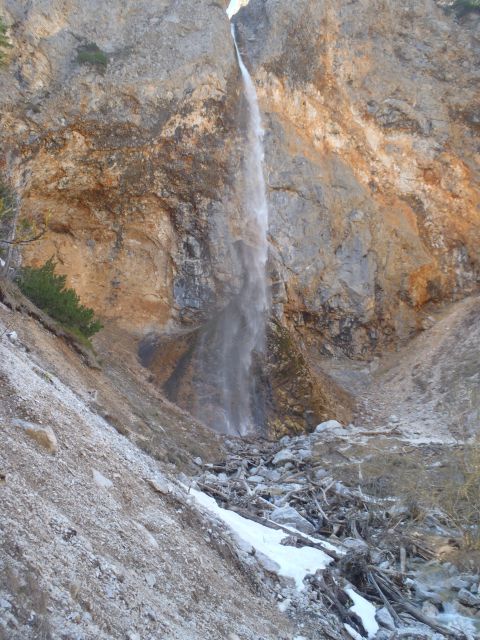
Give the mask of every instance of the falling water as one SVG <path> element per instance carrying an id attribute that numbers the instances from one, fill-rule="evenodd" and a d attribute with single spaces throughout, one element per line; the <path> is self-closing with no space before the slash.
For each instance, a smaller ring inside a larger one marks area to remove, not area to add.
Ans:
<path id="1" fill-rule="evenodd" d="M 251 77 L 243 61 L 236 41 L 234 24 L 231 30 L 243 82 L 245 96 L 248 108 L 247 141 L 244 163 L 244 220 L 245 238 L 240 250 L 243 269 L 243 285 L 237 298 L 232 306 L 225 325 L 223 353 L 224 378 L 223 401 L 228 423 L 228 430 L 244 434 L 257 429 L 260 411 L 256 399 L 255 379 L 252 373 L 253 356 L 255 352 L 262 352 L 264 347 L 266 316 L 268 305 L 268 297 L 266 277 L 266 266 L 268 254 L 268 208 L 263 170 L 264 155 L 263 138 L 264 134 L 256 91 Z"/>
<path id="2" fill-rule="evenodd" d="M 245 153 L 243 167 L 243 202 L 242 237 L 234 246 L 242 277 L 242 283 L 238 293 L 215 321 L 208 327 L 203 336 L 201 349 L 204 354 L 204 364 L 209 370 L 204 372 L 210 381 L 210 388 L 217 401 L 209 403 L 222 407 L 220 412 L 216 412 L 215 418 L 206 420 L 219 430 L 229 433 L 243 435 L 261 429 L 263 421 L 263 405 L 255 372 L 255 354 L 261 354 L 264 349 L 266 316 L 269 304 L 266 276 L 266 267 L 268 252 L 268 209 L 263 171 L 263 131 L 255 87 L 241 56 L 236 42 L 234 28 L 232 24 L 232 34 L 242 77 L 248 113 Z M 203 412 L 197 409 L 197 415 Z"/>

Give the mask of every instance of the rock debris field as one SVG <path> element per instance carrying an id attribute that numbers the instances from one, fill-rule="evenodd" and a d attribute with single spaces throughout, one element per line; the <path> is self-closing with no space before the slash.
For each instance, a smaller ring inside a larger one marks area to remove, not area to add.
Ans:
<path id="1" fill-rule="evenodd" d="M 438 444 L 413 445 L 394 422 L 377 429 L 341 425 L 333 420 L 321 425 L 310 435 L 283 438 L 279 443 L 226 439 L 224 458 L 212 463 L 195 457 L 196 474 L 172 473 L 121 435 L 90 407 L 91 390 L 74 391 L 49 370 L 43 354 L 29 344 L 27 332 L 2 329 L 0 351 L 2 449 L 0 453 L 1 532 L 0 638 L 47 638 L 86 639 L 95 638 L 235 639 L 398 638 L 477 638 L 479 630 L 479 577 L 473 566 L 460 570 L 436 553 L 440 546 L 447 548 L 453 532 L 437 512 L 417 524 L 410 505 L 372 483 L 369 466 L 392 452 L 419 451 L 424 467 L 439 458 Z"/>

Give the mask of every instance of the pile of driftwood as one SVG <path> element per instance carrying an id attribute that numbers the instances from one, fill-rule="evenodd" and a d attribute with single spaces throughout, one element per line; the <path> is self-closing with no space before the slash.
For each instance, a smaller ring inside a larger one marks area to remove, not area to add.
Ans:
<path id="1" fill-rule="evenodd" d="M 368 635 L 359 617 L 349 609 L 351 604 L 343 587 L 348 583 L 384 612 L 380 638 L 409 637 L 399 631 L 407 627 L 430 628 L 437 636 L 467 640 L 470 636 L 459 629 L 448 628 L 433 618 L 414 589 L 415 574 L 410 568 L 413 562 L 432 560 L 436 554 L 409 526 L 409 510 L 393 498 L 379 498 L 367 495 L 358 487 L 346 486 L 323 468 L 321 460 L 316 460 L 312 455 L 314 435 L 284 440 L 280 444 L 258 441 L 231 441 L 231 456 L 224 462 L 203 465 L 196 482 L 200 489 L 216 499 L 219 504 L 265 526 L 286 531 L 289 545 L 310 546 L 320 549 L 334 560 L 328 569 L 311 577 L 308 587 L 331 610 L 335 610 L 342 620 L 363 637 Z M 415 637 L 422 638 L 420 631 Z"/>

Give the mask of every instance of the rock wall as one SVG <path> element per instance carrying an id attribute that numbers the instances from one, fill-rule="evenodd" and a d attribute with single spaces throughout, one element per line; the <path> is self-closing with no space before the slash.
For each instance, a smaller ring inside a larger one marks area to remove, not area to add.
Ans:
<path id="1" fill-rule="evenodd" d="M 253 0 L 234 17 L 245 58 L 255 77 L 264 116 L 270 208 L 271 276 L 273 303 L 270 360 L 262 365 L 262 391 L 270 428 L 275 431 L 279 415 L 297 431 L 327 417 L 350 417 L 350 400 L 325 378 L 311 370 L 308 355 L 365 357 L 421 329 L 427 303 L 463 297 L 479 287 L 480 203 L 478 185 L 478 20 L 459 25 L 432 0 L 398 3 L 393 0 L 298 0 Z M 84 303 L 94 307 L 117 343 L 122 331 L 140 342 L 140 355 L 172 398 L 194 412 L 196 382 L 206 369 L 195 363 L 195 344 L 240 288 L 242 276 L 238 247 L 244 239 L 241 168 L 245 107 L 224 1 L 167 0 L 100 3 L 96 0 L 41 0 L 27 5 L 19 0 L 0 0 L 0 13 L 8 24 L 13 47 L 7 67 L 1 70 L 1 170 L 21 198 L 22 211 L 50 219 L 47 237 L 25 248 L 23 260 L 38 264 L 53 255 Z"/>
<path id="2" fill-rule="evenodd" d="M 268 178 L 271 214 L 271 238 L 277 270 L 275 288 L 277 314 L 316 343 L 320 340 L 323 354 L 366 356 L 389 341 L 405 338 L 422 327 L 423 309 L 427 303 L 461 297 L 478 288 L 480 274 L 479 247 L 480 233 L 478 127 L 479 34 L 478 21 L 467 30 L 429 0 L 397 3 L 393 0 L 313 1 L 253 0 L 234 17 L 243 51 L 257 84 L 266 121 Z"/>
<path id="3" fill-rule="evenodd" d="M 41 262 L 53 254 L 84 302 L 94 307 L 103 318 L 112 320 L 131 333 L 142 333 L 149 328 L 201 322 L 201 317 L 235 290 L 237 273 L 228 238 L 238 236 L 239 227 L 233 178 L 238 160 L 236 112 L 241 85 L 223 2 L 160 1 L 153 3 L 144 0 L 103 2 L 82 0 L 23 2 L 6 0 L 0 4 L 13 42 L 9 65 L 1 73 L 3 90 L 1 94 L 3 171 L 11 177 L 21 198 L 23 211 L 49 215 L 49 232 L 45 240 L 28 247 L 24 255 L 29 262 Z"/>

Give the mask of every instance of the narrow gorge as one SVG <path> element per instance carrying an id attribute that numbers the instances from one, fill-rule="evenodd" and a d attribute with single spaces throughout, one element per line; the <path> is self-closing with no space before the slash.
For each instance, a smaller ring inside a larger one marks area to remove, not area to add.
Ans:
<path id="1" fill-rule="evenodd" d="M 359 640 L 476 640 L 480 633 L 480 209 L 479 169 L 480 8 L 475 0 L 345 0 L 129 0 L 0 0 L 0 592 L 0 640 Z"/>

